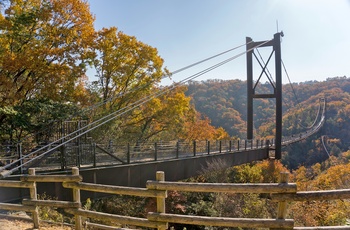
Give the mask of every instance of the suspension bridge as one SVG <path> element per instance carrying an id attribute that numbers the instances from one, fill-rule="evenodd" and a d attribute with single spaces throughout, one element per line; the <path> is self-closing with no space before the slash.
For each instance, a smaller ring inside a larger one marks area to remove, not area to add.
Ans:
<path id="1" fill-rule="evenodd" d="M 38 173 L 48 174 L 53 173 L 65 173 L 73 167 L 79 167 L 84 178 L 87 182 L 133 186 L 143 186 L 147 179 L 152 178 L 156 170 L 164 170 L 168 176 L 167 180 L 179 180 L 196 175 L 207 162 L 220 159 L 227 162 L 229 166 L 241 164 L 273 157 L 281 160 L 281 148 L 305 139 L 319 131 L 325 121 L 326 100 L 321 98 L 317 115 L 314 122 L 306 131 L 288 136 L 282 136 L 282 84 L 281 80 L 282 64 L 285 69 L 281 57 L 280 38 L 284 33 L 276 33 L 273 39 L 267 41 L 255 42 L 250 38 L 246 39 L 246 44 L 239 46 L 186 67 L 172 73 L 174 74 L 246 45 L 246 51 L 242 52 L 168 87 L 162 89 L 148 97 L 142 98 L 129 106 L 121 109 L 92 122 L 79 121 L 71 122 L 67 121 L 59 124 L 57 130 L 62 130 L 47 143 L 30 148 L 24 146 L 25 142 L 6 148 L 0 160 L 3 164 L 0 168 L 0 174 L 2 178 L 19 176 L 26 173 L 29 168 L 35 167 Z M 230 62 L 243 55 L 247 56 L 247 93 L 248 102 L 247 107 L 247 138 L 243 140 L 231 140 L 221 141 L 211 140 L 201 141 L 197 140 L 191 141 L 165 141 L 119 145 L 115 143 L 99 144 L 89 137 L 89 133 L 101 126 L 146 103 L 155 97 L 159 97 L 167 92 L 212 70 Z M 276 127 L 275 138 L 270 140 L 258 139 L 253 138 L 253 101 L 257 98 L 276 98 Z M 259 94 L 254 93 L 263 74 L 266 75 L 273 89 L 273 93 Z M 257 48 L 272 46 L 272 52 L 267 62 L 260 61 L 254 52 Z M 252 57 L 256 58 L 262 70 L 258 80 L 253 81 L 253 70 Z M 275 53 L 275 82 L 268 70 L 267 65 Z M 62 194 L 61 189 L 47 186 L 44 191 L 52 189 L 57 193 Z"/>

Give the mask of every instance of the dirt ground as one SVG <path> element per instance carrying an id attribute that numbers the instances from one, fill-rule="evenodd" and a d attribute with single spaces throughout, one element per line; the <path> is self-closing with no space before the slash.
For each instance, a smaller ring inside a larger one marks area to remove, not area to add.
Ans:
<path id="1" fill-rule="evenodd" d="M 25 220 L 23 218 L 11 217 L 6 217 L 0 216 L 0 229 L 3 230 L 33 230 L 35 229 L 32 221 Z M 70 230 L 74 229 L 72 227 L 56 224 L 51 224 L 44 222 L 40 221 L 40 230 Z"/>

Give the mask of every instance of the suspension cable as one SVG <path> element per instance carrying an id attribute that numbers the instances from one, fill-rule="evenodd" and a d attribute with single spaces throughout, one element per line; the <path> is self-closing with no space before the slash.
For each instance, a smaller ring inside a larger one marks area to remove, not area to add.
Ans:
<path id="1" fill-rule="evenodd" d="M 288 79 L 290 85 L 292 89 L 292 91 L 295 97 L 297 104 L 297 106 L 300 108 L 298 109 L 302 109 L 295 90 L 292 83 L 291 82 L 290 78 L 284 63 L 282 59 L 281 58 L 281 62 L 284 70 Z M 299 122 L 299 125 L 303 127 L 304 128 L 309 129 L 313 127 L 316 123 L 320 112 L 321 106 L 321 102 L 320 102 L 318 111 L 316 116 L 312 124 L 311 125 L 306 127 Z"/>
<path id="2" fill-rule="evenodd" d="M 300 123 L 298 124 L 300 125 L 304 128 L 309 129 L 313 127 L 316 123 L 320 113 L 321 107 L 321 102 L 320 100 L 318 111 L 314 120 L 312 124 L 306 127 L 304 126 Z"/>
<path id="3" fill-rule="evenodd" d="M 113 96 L 102 101 L 87 108 L 82 110 L 82 113 L 85 114 L 98 108 L 104 105 L 113 100 L 121 97 L 127 94 L 127 93 L 131 93 L 140 90 L 144 89 L 150 86 L 154 82 L 150 82 L 142 86 L 133 88 L 129 91 Z M 190 68 L 210 60 L 230 52 L 240 48 L 249 44 L 253 42 L 251 40 L 250 42 L 237 46 L 217 54 L 199 61 L 179 69 L 172 72 L 171 71 L 170 76 L 174 75 Z M 47 129 L 45 128 L 44 128 L 40 131 L 38 131 L 31 135 L 25 138 L 18 142 L 16 143 L 20 143 L 34 135 L 38 134 Z M 67 121 L 78 115 L 78 113 L 75 113 L 70 116 L 63 121 Z M 50 125 L 63 120 L 52 120 L 46 125 Z M 161 79 L 166 79 L 169 75 L 165 74 L 161 75 Z"/>
<path id="4" fill-rule="evenodd" d="M 0 172 L 17 163 L 47 148 L 47 147 L 57 143 L 58 145 L 43 153 L 25 162 L 18 166 L 11 169 L 7 174 L 11 173 L 23 166 L 35 160 L 40 158 L 45 155 L 49 152 L 54 150 L 84 135 L 118 117 L 142 105 L 156 97 L 158 97 L 174 89 L 178 86 L 183 84 L 213 70 L 241 56 L 271 41 L 269 40 L 236 55 L 223 61 L 204 70 L 190 76 L 170 86 L 163 89 L 158 92 L 154 93 L 135 102 L 124 108 L 120 109 L 105 116 L 61 138 L 28 154 L 17 160 L 11 163 L 0 168 Z M 92 127 L 91 126 L 96 124 L 97 125 Z M 71 138 L 67 140 L 67 138 Z M 89 129 L 86 128 L 90 127 Z"/>
<path id="5" fill-rule="evenodd" d="M 172 72 L 171 71 L 171 75 L 173 75 L 183 71 L 197 65 L 212 59 L 227 53 L 242 47 L 247 45 L 253 42 L 254 41 L 251 41 L 247 43 L 233 48 L 226 51 L 220 53 L 216 55 L 214 55 L 210 57 L 197 62 L 187 66 L 179 69 Z"/>
<path id="6" fill-rule="evenodd" d="M 331 156 L 327 149 L 325 145 L 324 140 L 325 135 L 322 135 L 321 138 L 322 144 L 325 151 L 329 157 L 330 159 Z"/>
<path id="7" fill-rule="evenodd" d="M 295 91 L 290 79 L 290 78 L 284 63 L 282 59 L 281 58 L 281 62 L 284 70 L 288 79 L 290 86 L 291 84 L 292 91 L 297 102 L 297 105 L 300 107 L 301 106 L 297 96 L 296 91 Z"/>
<path id="8" fill-rule="evenodd" d="M 171 76 L 181 72 L 195 66 L 210 60 L 214 58 L 218 57 L 222 55 L 230 52 L 247 45 L 248 44 L 252 42 L 251 40 L 250 42 L 243 44 L 227 50 L 220 53 L 204 59 L 189 65 L 174 71 L 170 73 Z M 101 102 L 96 105 L 92 106 L 91 105 L 92 109 L 94 109 L 107 103 L 107 102 L 117 98 L 121 96 L 119 95 L 117 95 L 113 97 L 107 99 L 102 102 Z M 168 77 L 168 75 L 167 74 L 163 74 L 161 78 L 162 79 L 164 79 Z M 133 88 L 131 92 L 141 89 L 143 88 Z M 146 85 L 146 87 L 148 86 L 150 85 Z M 89 109 L 86 110 L 89 111 Z"/>

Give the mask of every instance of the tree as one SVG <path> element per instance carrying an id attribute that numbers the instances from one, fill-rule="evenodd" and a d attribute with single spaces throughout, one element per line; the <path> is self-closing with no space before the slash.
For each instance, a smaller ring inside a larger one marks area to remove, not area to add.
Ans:
<path id="1" fill-rule="evenodd" d="M 291 207 L 290 217 L 295 219 L 297 225 L 306 226 L 321 226 L 344 225 L 349 217 L 350 215 L 349 209 L 350 203 L 346 200 L 326 200 L 324 201 L 316 201 L 292 202 Z M 298 186 L 298 190 L 324 190 L 343 189 L 349 187 L 350 176 L 349 163 L 345 164 L 342 164 L 329 167 L 326 171 L 321 172 L 320 168 L 323 167 L 319 164 L 315 164 L 310 168 L 301 167 L 297 170 L 293 172 L 293 176 Z"/>
<path id="2" fill-rule="evenodd" d="M 24 102 L 20 105 L 16 105 L 12 107 L 12 110 L 6 111 L 6 106 L 1 112 L 8 112 L 5 121 L 0 126 L 2 133 L 2 137 L 8 140 L 20 140 L 26 134 L 30 133 L 34 134 L 31 140 L 36 143 L 48 143 L 57 132 L 61 132 L 60 122 L 56 123 L 54 122 L 68 116 L 67 114 L 77 113 L 78 107 L 72 104 L 65 104 L 57 102 L 43 98 L 45 99 L 31 99 Z"/>
<path id="3" fill-rule="evenodd" d="M 106 102 L 108 100 L 105 107 L 110 111 L 114 111 L 126 106 L 151 93 L 157 83 L 159 83 L 166 70 L 162 70 L 163 60 L 158 54 L 157 49 L 138 41 L 135 37 L 127 35 L 120 31 L 115 27 L 105 28 L 98 32 L 94 47 L 95 54 L 94 65 L 97 75 L 103 101 Z"/>
<path id="4" fill-rule="evenodd" d="M 157 49 L 150 46 L 139 41 L 135 37 L 127 35 L 120 31 L 119 32 L 116 27 L 104 28 L 97 33 L 94 45 L 94 60 L 93 64 L 99 81 L 93 83 L 96 87 L 99 98 L 103 105 L 100 111 L 100 117 L 113 112 L 124 115 L 102 127 L 104 132 L 100 131 L 95 132 L 95 136 L 106 137 L 107 135 L 111 139 L 123 139 L 132 138 L 130 141 L 137 139 L 140 140 L 149 138 L 157 133 L 149 131 L 155 117 L 155 111 L 163 106 L 159 98 L 152 98 L 154 93 L 160 90 L 157 86 L 161 79 L 167 73 L 167 69 L 162 69 L 163 64 L 163 60 L 158 54 Z M 134 109 L 139 103 L 140 107 Z M 143 104 L 148 100 L 148 104 Z M 146 113 L 144 109 L 149 110 Z"/>
<path id="5" fill-rule="evenodd" d="M 67 99 L 67 97 L 73 90 L 77 79 L 83 76 L 85 69 L 85 64 L 94 33 L 93 24 L 94 19 L 89 11 L 88 5 L 85 1 L 77 0 L 47 0 L 39 1 L 31 0 L 27 1 L 19 0 L 11 0 L 7 9 L 5 9 L 5 15 L 1 15 L 0 20 L 0 43 L 1 47 L 0 54 L 0 64 L 1 68 L 0 73 L 1 79 L 0 89 L 1 99 L 0 103 L 2 106 L 7 105 L 19 104 L 27 99 L 39 96 L 57 100 Z"/>
<path id="6" fill-rule="evenodd" d="M 211 120 L 207 117 L 203 116 L 198 112 L 194 111 L 195 116 L 191 117 L 193 118 L 187 120 L 184 124 L 184 131 L 180 136 L 181 139 L 184 139 L 189 141 L 196 140 L 212 140 L 216 138 L 214 137 L 220 137 L 220 136 L 224 137 L 224 139 L 229 135 L 221 129 L 217 130 L 214 126 L 211 125 Z"/>
<path id="7" fill-rule="evenodd" d="M 9 111 L 13 110 L 13 106 L 20 106 L 28 100 L 39 99 L 43 98 L 67 104 L 73 96 L 77 85 L 77 80 L 83 76 L 91 53 L 90 48 L 94 38 L 93 17 L 90 12 L 87 2 L 83 0 L 11 0 L 4 4 L 0 17 L 0 106 L 5 108 Z M 11 120 L 11 113 L 0 112 L 0 123 Z"/>
<path id="8" fill-rule="evenodd" d="M 134 109 L 128 117 L 124 118 L 120 118 L 124 121 L 119 126 L 121 138 L 130 141 L 134 140 L 136 142 L 164 140 L 172 140 L 176 139 L 185 132 L 183 125 L 192 115 L 192 110 L 190 104 L 190 98 L 185 96 L 184 92 L 185 88 L 183 87 L 178 87 L 171 90 L 171 88 L 166 87 L 164 88 L 155 89 L 155 92 L 165 93 L 157 97 L 153 98 L 148 102 Z"/>

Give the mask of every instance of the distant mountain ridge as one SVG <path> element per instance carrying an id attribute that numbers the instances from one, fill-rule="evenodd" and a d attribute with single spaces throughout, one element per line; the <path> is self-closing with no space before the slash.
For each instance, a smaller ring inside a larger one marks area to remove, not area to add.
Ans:
<path id="1" fill-rule="evenodd" d="M 332 155 L 340 151 L 347 151 L 350 147 L 350 132 L 348 128 L 350 125 L 350 78 L 345 77 L 339 77 L 329 78 L 325 81 L 309 81 L 301 83 L 283 84 L 283 135 L 289 135 L 302 131 L 314 121 L 319 105 L 319 99 L 325 97 L 327 101 L 327 120 L 325 125 L 321 131 L 306 141 L 300 149 L 299 154 L 303 154 L 298 159 L 294 159 L 296 154 L 293 155 L 293 159 L 285 158 L 293 167 L 303 163 L 310 164 L 327 157 L 318 140 L 320 136 L 325 135 L 331 139 L 340 140 L 329 143 L 329 148 L 333 149 Z M 231 136 L 235 136 L 241 138 L 245 138 L 246 134 L 247 102 L 247 86 L 246 81 L 238 80 L 209 80 L 198 82 L 191 82 L 187 84 L 188 89 L 186 95 L 191 97 L 192 102 L 198 112 L 212 120 L 212 125 L 224 128 Z M 254 120 L 255 136 L 260 137 L 273 136 L 275 109 L 275 99 L 256 99 L 254 102 Z M 272 89 L 269 83 L 259 84 L 257 88 L 257 92 L 270 92 Z M 286 151 L 294 151 L 300 144 L 295 145 L 287 148 Z M 317 157 L 310 153 L 319 153 Z"/>

